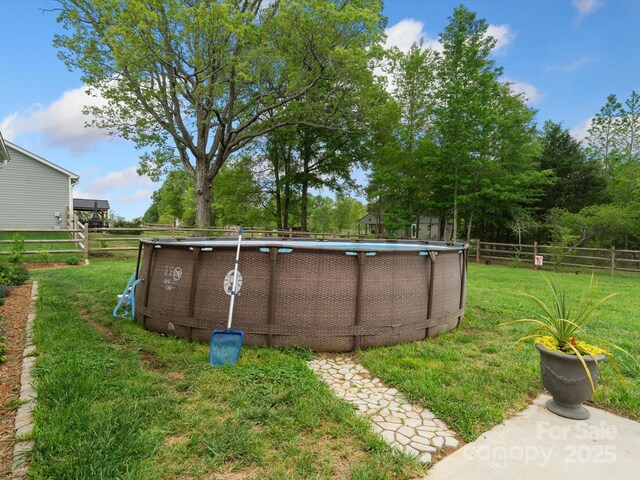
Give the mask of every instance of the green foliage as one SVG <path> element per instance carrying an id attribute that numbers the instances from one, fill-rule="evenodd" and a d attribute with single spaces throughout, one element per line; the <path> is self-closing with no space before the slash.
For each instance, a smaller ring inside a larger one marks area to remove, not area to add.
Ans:
<path id="1" fill-rule="evenodd" d="M 38 271 L 41 291 L 35 335 L 40 355 L 36 372 L 39 397 L 38 427 L 33 436 L 39 446 L 32 459 L 31 470 L 34 478 L 94 478 L 97 471 L 103 478 L 201 478 L 209 476 L 229 477 L 230 472 L 263 478 L 335 478 L 343 476 L 368 478 L 365 472 L 399 480 L 420 477 L 427 469 L 416 460 L 396 453 L 372 431 L 367 421 L 355 415 L 353 408 L 338 398 L 308 369 L 309 352 L 302 349 L 273 349 L 245 346 L 236 367 L 212 369 L 208 363 L 208 345 L 164 337 L 132 323 L 112 319 L 113 297 L 99 292 L 120 290 L 136 261 L 96 260 L 86 268 Z M 91 325 L 101 325 L 101 332 Z"/>
<path id="2" fill-rule="evenodd" d="M 309 207 L 310 211 L 309 220 L 309 230 L 315 232 L 329 232 L 333 230 L 334 226 L 334 220 L 333 216 L 335 208 L 335 201 L 329 197 L 324 197 L 319 195 L 317 196 L 311 197 Z"/>
<path id="3" fill-rule="evenodd" d="M 572 233 L 571 229 L 564 225 L 557 224 L 552 227 L 551 252 L 553 257 L 554 271 L 558 272 L 566 257 L 574 253 L 573 248 L 580 243 L 580 237 Z"/>
<path id="4" fill-rule="evenodd" d="M 254 161 L 249 157 L 243 157 L 235 161 L 227 163 L 221 170 L 213 187 L 214 216 L 217 225 L 223 226 L 228 225 L 265 226 L 273 223 L 266 208 L 268 197 L 261 189 L 256 178 Z"/>
<path id="5" fill-rule="evenodd" d="M 6 341 L 4 329 L 2 323 L 3 318 L 0 315 L 0 364 L 4 363 L 7 359 L 8 347 Z M 0 298 L 1 301 L 0 306 L 4 303 L 4 298 Z"/>
<path id="6" fill-rule="evenodd" d="M 553 183 L 543 187 L 543 193 L 535 205 L 541 216 L 545 215 L 553 208 L 560 208 L 576 213 L 585 207 L 603 202 L 606 198 L 606 181 L 600 164 L 592 159 L 587 159 L 586 155 L 579 142 L 573 138 L 567 129 L 563 129 L 561 125 L 547 120 L 541 134 L 540 141 L 542 148 L 538 160 L 541 169 L 551 171 Z"/>
<path id="7" fill-rule="evenodd" d="M 357 230 L 357 221 L 367 214 L 366 207 L 358 200 L 348 196 L 339 194 L 336 198 L 333 216 L 334 225 L 337 231 L 342 232 L 346 230 L 352 232 Z"/>
<path id="8" fill-rule="evenodd" d="M 5 298 L 9 296 L 11 291 L 7 285 L 4 285 L 0 284 L 0 298 Z"/>
<path id="9" fill-rule="evenodd" d="M 437 180 L 433 174 L 429 160 L 434 156 L 435 147 L 431 125 L 436 96 L 434 85 L 436 57 L 432 51 L 416 44 L 405 54 L 396 48 L 388 53 L 389 65 L 388 74 L 393 87 L 390 100 L 384 110 L 379 111 L 380 118 L 375 126 L 377 130 L 372 139 L 372 172 L 368 189 L 370 208 L 383 212 L 385 225 L 388 232 L 407 230 L 429 207 L 429 196 L 424 193 L 434 190 Z"/>
<path id="10" fill-rule="evenodd" d="M 590 284 L 583 294 L 580 302 L 576 307 L 569 302 L 566 289 L 559 286 L 556 281 L 545 278 L 551 292 L 552 302 L 548 305 L 538 297 L 528 293 L 524 295 L 530 298 L 539 306 L 541 319 L 522 319 L 503 323 L 498 326 L 512 325 L 520 323 L 533 324 L 533 328 L 516 342 L 522 343 L 530 339 L 547 335 L 552 337 L 556 345 L 562 352 L 570 354 L 588 354 L 584 351 L 576 351 L 575 342 L 584 333 L 584 326 L 590 319 L 595 310 L 616 294 L 610 294 L 596 301 L 597 285 L 592 274 Z"/>
<path id="11" fill-rule="evenodd" d="M 406 55 L 394 50 L 390 55 L 396 68 L 395 89 L 392 95 L 397 105 L 396 116 L 389 115 L 389 122 L 393 129 L 390 138 L 375 138 L 379 154 L 374 158 L 372 179 L 369 191 L 372 207 L 385 213 L 385 224 L 390 232 L 399 228 L 407 230 L 422 215 L 437 215 L 442 222 L 452 219 L 454 237 L 459 237 L 458 228 L 464 225 L 468 239 L 475 219 L 481 218 L 484 227 L 506 225 L 515 207 L 528 207 L 537 194 L 539 187 L 547 182 L 547 172 L 538 169 L 534 158 L 538 151 L 533 111 L 527 107 L 522 96 L 514 94 L 499 79 L 502 71 L 489 56 L 496 40 L 487 35 L 488 24 L 462 6 L 455 9 L 448 25 L 440 36 L 443 52 L 436 55 L 415 45 Z"/>
<path id="12" fill-rule="evenodd" d="M 12 241 L 10 247 L 9 261 L 16 264 L 22 262 L 25 250 L 25 238 L 17 233 L 12 234 Z"/>
<path id="13" fill-rule="evenodd" d="M 588 131 L 587 142 L 587 154 L 603 168 L 607 181 L 608 205 L 594 206 L 579 213 L 588 221 L 593 224 L 594 236 L 595 241 L 601 244 L 606 243 L 627 248 L 640 248 L 640 217 L 637 213 L 640 209 L 640 142 L 640 95 L 633 90 L 628 99 L 622 104 L 615 95 L 608 96 L 606 103 L 595 116 Z M 611 234 L 607 233 L 607 227 L 611 227 Z"/>
<path id="14" fill-rule="evenodd" d="M 29 277 L 29 273 L 26 267 L 22 264 L 18 264 L 11 266 L 5 265 L 7 264 L 0 263 L 0 285 L 6 285 L 4 286 L 13 285 L 17 286 L 26 282 Z"/>
<path id="15" fill-rule="evenodd" d="M 611 294 L 596 300 L 597 285 L 592 274 L 590 283 L 583 293 L 580 303 L 576 306 L 571 304 L 567 295 L 566 288 L 560 287 L 556 281 L 545 278 L 552 295 L 552 301 L 549 305 L 536 296 L 529 294 L 525 295 L 533 300 L 540 310 L 539 319 L 526 318 L 502 323 L 498 326 L 521 324 L 532 325 L 531 329 L 515 342 L 521 344 L 530 339 L 535 339 L 536 343 L 553 346 L 557 350 L 570 355 L 575 355 L 581 360 L 594 392 L 595 387 L 588 368 L 582 357 L 586 355 L 592 356 L 603 353 L 607 355 L 619 375 L 621 374 L 613 358 L 611 348 L 624 353 L 635 360 L 626 350 L 611 342 L 589 335 L 584 327 L 592 318 L 594 312 L 609 299 L 617 294 Z M 582 342 L 579 337 L 588 339 L 590 343 Z M 592 342 L 600 343 L 603 347 L 591 345 Z"/>
<path id="16" fill-rule="evenodd" d="M 287 106 L 310 97 L 318 87 L 348 90 L 342 83 L 344 72 L 361 70 L 376 49 L 371 47 L 381 39 L 384 25 L 381 0 L 354 0 L 346 4 L 329 0 L 277 1 L 263 7 L 263 2 L 240 2 L 233 0 L 186 2 L 179 0 L 152 2 L 133 0 L 114 6 L 110 0 L 62 0 L 59 19 L 66 34 L 55 37 L 62 58 L 70 68 L 80 70 L 87 86 L 107 100 L 104 105 L 89 108 L 95 119 L 94 124 L 129 139 L 149 152 L 142 157 L 140 172 L 156 177 L 176 167 L 184 170 L 191 176 L 196 200 L 196 223 L 206 227 L 210 222 L 210 191 L 213 180 L 229 157 L 255 140 L 292 121 Z M 320 122 L 328 121 L 326 116 L 318 116 Z"/>
<path id="17" fill-rule="evenodd" d="M 80 258 L 76 257 L 70 257 L 65 260 L 65 262 L 69 265 L 79 265 L 81 260 Z"/>
<path id="18" fill-rule="evenodd" d="M 583 208 L 580 212 L 574 214 L 560 210 L 553 210 L 548 218 L 549 228 L 553 230 L 562 227 L 577 239 L 588 239 L 590 245 L 596 247 L 607 248 L 613 245 L 629 248 L 640 248 L 640 211 L 632 204 L 623 205 L 615 204 L 605 204 L 603 205 L 595 205 Z"/>
<path id="19" fill-rule="evenodd" d="M 53 255 L 47 250 L 49 249 L 44 249 L 37 254 L 37 261 L 45 264 L 50 264 L 53 260 Z"/>

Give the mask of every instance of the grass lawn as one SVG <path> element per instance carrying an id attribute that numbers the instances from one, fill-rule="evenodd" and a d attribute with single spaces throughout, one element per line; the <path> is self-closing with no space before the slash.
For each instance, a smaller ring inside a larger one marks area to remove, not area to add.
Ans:
<path id="1" fill-rule="evenodd" d="M 41 281 L 35 341 L 39 351 L 36 374 L 39 397 L 36 411 L 35 448 L 32 468 L 33 478 L 310 478 L 397 479 L 418 477 L 426 469 L 409 457 L 391 451 L 347 403 L 337 399 L 305 366 L 312 353 L 297 349 L 278 350 L 244 347 L 238 366 L 212 369 L 207 363 L 208 347 L 148 332 L 136 324 L 110 317 L 117 297 L 135 266 L 135 260 L 96 259 L 87 267 L 40 271 L 33 275 Z M 372 373 L 443 418 L 468 441 L 525 406 L 542 390 L 539 378 L 537 353 L 531 345 L 518 352 L 512 345 L 525 328 L 495 328 L 502 321 L 533 315 L 533 303 L 517 294 L 527 288 L 534 294 L 546 295 L 544 279 L 536 272 L 503 267 L 470 265 L 467 313 L 461 329 L 421 342 L 368 350 L 355 355 Z M 616 342 L 638 357 L 640 353 L 640 300 L 638 296 L 639 276 L 598 277 L 603 293 L 621 292 L 600 311 L 593 325 L 595 334 Z M 593 403 L 640 420 L 640 371 L 620 356 L 620 364 L 628 383 L 625 390 L 608 366 L 603 367 L 604 384 Z M 555 274 L 576 294 L 589 283 L 589 275 Z"/>
<path id="2" fill-rule="evenodd" d="M 337 399 L 305 365 L 311 353 L 301 350 L 272 350 L 264 348 L 244 348 L 238 366 L 212 369 L 208 364 L 208 347 L 143 331 L 136 323 L 110 317 L 116 300 L 136 262 L 99 259 L 87 267 L 36 272 L 41 283 L 35 341 L 40 353 L 35 370 L 39 400 L 36 409 L 35 447 L 32 470 L 33 478 L 256 478 L 334 478 L 375 479 L 416 477 L 426 469 L 415 460 L 390 450 L 349 405 Z"/>

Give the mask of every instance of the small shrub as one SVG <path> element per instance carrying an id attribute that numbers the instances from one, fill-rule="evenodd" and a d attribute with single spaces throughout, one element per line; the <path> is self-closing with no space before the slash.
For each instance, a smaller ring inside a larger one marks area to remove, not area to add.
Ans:
<path id="1" fill-rule="evenodd" d="M 5 302 L 5 298 L 0 297 L 0 306 L 3 306 Z"/>
<path id="2" fill-rule="evenodd" d="M 507 265 L 512 268 L 524 268 L 525 266 L 524 262 L 519 258 L 514 258 L 507 262 Z"/>
<path id="3" fill-rule="evenodd" d="M 11 275 L 12 279 L 11 284 L 16 286 L 21 285 L 27 282 L 29 278 L 29 273 L 27 268 L 23 265 L 15 265 L 11 271 Z"/>
<path id="4" fill-rule="evenodd" d="M 0 264 L 0 285 L 8 286 L 11 285 L 20 285 L 24 283 L 28 280 L 29 276 L 28 270 L 24 266 L 20 264 L 10 267 L 6 265 Z"/>
<path id="5" fill-rule="evenodd" d="M 9 248 L 10 248 L 9 261 L 12 263 L 18 264 L 23 262 L 23 257 L 25 249 L 25 239 L 20 235 L 16 233 L 12 237 L 12 242 Z"/>
<path id="6" fill-rule="evenodd" d="M 3 263 L 0 262 L 0 285 L 8 285 L 10 284 L 9 280 L 10 274 L 10 268 L 7 264 Z"/>
<path id="7" fill-rule="evenodd" d="M 0 285 L 0 298 L 4 299 L 10 295 L 10 290 L 7 286 L 3 285 Z"/>
<path id="8" fill-rule="evenodd" d="M 142 235 L 143 231 L 140 227 L 142 227 L 142 218 L 135 218 L 130 221 L 128 221 L 123 217 L 116 215 L 112 215 L 111 219 L 110 226 L 116 228 L 127 228 L 131 230 L 123 233 L 134 235 Z"/>
<path id="9" fill-rule="evenodd" d="M 80 263 L 80 259 L 77 257 L 71 257 L 66 259 L 66 263 L 69 265 L 79 265 Z"/>
<path id="10" fill-rule="evenodd" d="M 43 250 L 37 255 L 38 261 L 42 263 L 47 264 L 51 263 L 53 260 L 53 255 L 47 250 Z"/>

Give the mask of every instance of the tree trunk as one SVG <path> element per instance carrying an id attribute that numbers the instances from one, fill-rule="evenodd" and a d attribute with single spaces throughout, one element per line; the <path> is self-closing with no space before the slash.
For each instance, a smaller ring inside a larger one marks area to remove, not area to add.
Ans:
<path id="1" fill-rule="evenodd" d="M 287 192 L 286 194 L 285 192 L 284 204 L 283 213 L 283 219 L 282 223 L 285 230 L 289 229 L 289 215 L 290 197 Z M 285 191 L 289 189 L 285 186 Z"/>
<path id="2" fill-rule="evenodd" d="M 454 190 L 454 195 L 453 218 L 452 235 L 451 240 L 453 241 L 457 241 L 457 234 L 458 212 L 458 184 L 456 179 Z"/>
<path id="3" fill-rule="evenodd" d="M 277 160 L 273 162 L 274 168 L 274 176 L 275 182 L 274 195 L 276 203 L 276 214 L 277 230 L 283 230 L 282 213 L 282 205 L 281 184 L 281 180 L 279 170 L 279 163 Z"/>
<path id="4" fill-rule="evenodd" d="M 291 149 L 289 146 L 288 153 L 285 158 L 284 169 L 284 197 L 283 220 L 283 226 L 284 230 L 289 229 L 289 210 L 291 198 Z"/>
<path id="5" fill-rule="evenodd" d="M 471 233 L 473 218 L 473 211 L 472 211 L 469 217 L 467 225 L 466 238 L 466 243 L 469 243 L 471 237 Z"/>
<path id="6" fill-rule="evenodd" d="M 313 135 L 307 130 L 305 130 L 301 140 L 301 147 L 300 151 L 302 164 L 303 173 L 301 181 L 301 189 L 300 222 L 302 231 L 308 231 L 307 225 L 308 207 L 308 191 L 309 185 L 310 165 L 312 160 L 313 150 Z"/>
<path id="7" fill-rule="evenodd" d="M 197 165 L 196 170 L 195 182 L 196 204 L 196 216 L 195 220 L 198 227 L 206 228 L 211 226 L 211 193 L 212 181 L 207 178 L 205 165 Z"/>
<path id="8" fill-rule="evenodd" d="M 305 159 L 303 168 L 304 170 L 304 174 L 301 185 L 300 213 L 301 217 L 301 229 L 304 233 L 308 231 L 307 225 L 308 207 L 308 189 L 309 185 L 308 176 L 308 163 Z"/>

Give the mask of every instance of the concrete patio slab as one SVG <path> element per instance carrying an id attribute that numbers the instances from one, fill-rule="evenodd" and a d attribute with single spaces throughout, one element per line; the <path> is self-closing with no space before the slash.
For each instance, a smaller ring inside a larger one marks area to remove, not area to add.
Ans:
<path id="1" fill-rule="evenodd" d="M 543 394 L 527 409 L 489 431 L 473 442 L 464 446 L 436 464 L 428 473 L 424 480 L 521 479 L 574 478 L 605 479 L 623 479 L 640 478 L 640 423 L 588 406 L 592 418 L 582 421 L 569 420 L 555 415 L 545 409 L 545 403 L 550 397 Z"/>

